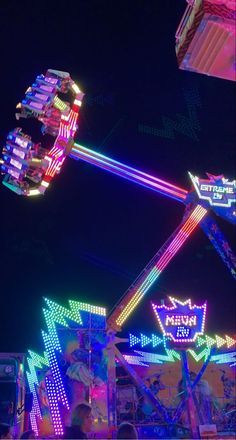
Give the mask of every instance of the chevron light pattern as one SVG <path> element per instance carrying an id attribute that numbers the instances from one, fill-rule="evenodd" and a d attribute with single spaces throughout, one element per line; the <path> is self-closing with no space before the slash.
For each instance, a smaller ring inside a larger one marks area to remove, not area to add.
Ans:
<path id="1" fill-rule="evenodd" d="M 216 335 L 213 337 L 205 334 L 205 336 L 198 337 L 196 343 L 196 347 L 201 347 L 199 346 L 205 345 L 209 348 L 213 346 L 214 345 L 218 348 L 220 348 L 224 346 L 228 349 L 236 345 L 236 338 L 235 340 L 232 336 L 226 335 L 225 335 L 224 339 L 222 336 Z"/>
<path id="2" fill-rule="evenodd" d="M 163 338 L 162 340 L 159 336 L 158 338 L 155 334 L 152 334 L 152 344 L 153 348 L 154 348 L 159 345 L 159 344 L 164 343 Z"/>
<path id="3" fill-rule="evenodd" d="M 62 350 L 57 330 L 57 326 L 69 327 L 68 321 L 72 321 L 78 325 L 82 326 L 83 324 L 80 312 L 87 312 L 104 318 L 103 323 L 106 315 L 106 309 L 75 301 L 69 301 L 70 308 L 68 309 L 48 299 L 44 299 L 48 308 L 43 310 L 48 332 L 42 331 L 42 335 L 46 351 L 43 357 L 29 350 L 29 356 L 28 360 L 29 372 L 26 373 L 30 389 L 33 394 L 33 407 L 31 414 L 32 429 L 38 434 L 37 418 L 42 418 L 40 408 L 35 386 L 39 385 L 35 368 L 43 368 L 43 366 L 50 368 L 52 379 L 48 378 L 45 381 L 55 436 L 59 436 L 63 435 L 63 427 L 59 407 L 59 402 L 69 410 L 69 405 L 56 355 L 57 352 L 62 352 Z"/>
<path id="4" fill-rule="evenodd" d="M 143 347 L 147 345 L 152 342 L 152 339 L 141 333 L 141 347 Z"/>
<path id="5" fill-rule="evenodd" d="M 226 334 L 224 338 L 218 335 L 210 336 L 207 333 L 203 336 L 198 336 L 195 344 L 197 348 L 204 346 L 210 349 L 213 345 L 218 349 L 224 346 L 227 349 L 231 348 L 236 345 L 236 340 L 231 336 L 227 335 Z M 135 345 L 140 345 L 142 349 L 146 345 L 152 344 L 153 349 L 162 343 L 166 348 L 166 339 L 161 335 L 152 334 L 151 336 L 140 333 L 139 335 L 135 335 L 132 333 L 129 334 L 129 344 L 131 348 Z"/>
<path id="6" fill-rule="evenodd" d="M 141 339 L 138 337 L 130 333 L 129 336 L 129 343 L 130 347 L 131 347 L 137 344 L 141 343 Z"/>
<path id="7" fill-rule="evenodd" d="M 200 335 L 197 339 L 196 344 L 197 347 L 199 347 L 206 344 L 206 342 L 205 338 L 201 337 Z"/>
<path id="8" fill-rule="evenodd" d="M 153 348 L 161 344 L 164 344 L 163 336 L 161 336 L 161 337 L 154 334 L 148 336 L 142 333 L 140 333 L 140 336 L 137 336 L 131 333 L 129 335 L 129 343 L 130 347 L 132 347 L 139 344 L 142 348 L 143 347 L 151 343 Z"/>
<path id="9" fill-rule="evenodd" d="M 198 353 L 196 353 L 196 351 L 191 349 L 187 350 L 189 354 L 193 357 L 196 362 L 199 362 L 201 360 L 206 361 L 210 353 L 210 349 L 208 348 L 204 348 Z"/>

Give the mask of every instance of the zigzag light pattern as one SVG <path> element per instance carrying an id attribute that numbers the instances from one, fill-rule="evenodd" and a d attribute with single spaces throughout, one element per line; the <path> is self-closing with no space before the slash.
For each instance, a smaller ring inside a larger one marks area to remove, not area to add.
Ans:
<path id="1" fill-rule="evenodd" d="M 180 354 L 174 350 L 170 350 L 166 349 L 166 354 L 160 354 L 144 352 L 135 350 L 136 355 L 124 355 L 126 361 L 130 364 L 144 366 L 149 366 L 150 363 L 157 364 L 162 364 L 168 362 L 174 362 L 180 359 Z M 231 368 L 236 365 L 236 352 L 223 353 L 211 356 L 210 361 L 219 364 L 224 364 L 229 363 Z M 206 361 L 210 353 L 210 348 L 205 347 L 197 354 L 195 350 L 189 349 L 187 351 L 193 358 L 197 362 L 202 361 Z"/>
<path id="2" fill-rule="evenodd" d="M 78 309 L 69 310 L 45 298 L 45 300 L 50 310 L 43 310 L 48 330 L 48 334 L 43 331 L 42 335 L 48 357 L 53 380 L 55 385 L 53 388 L 48 382 L 48 386 L 50 398 L 50 404 L 55 410 L 52 417 L 55 435 L 63 435 L 62 421 L 60 415 L 59 409 L 55 406 L 55 402 L 61 401 L 61 402 L 69 411 L 69 404 L 60 371 L 57 360 L 56 353 L 62 351 L 56 328 L 56 324 L 59 324 L 65 327 L 69 327 L 65 318 L 75 321 L 80 325 L 82 325 L 82 320 Z"/>
<path id="3" fill-rule="evenodd" d="M 106 309 L 104 308 L 88 304 L 75 301 L 69 300 L 69 304 L 72 312 L 76 314 L 77 313 L 80 311 L 84 311 L 90 313 L 106 317 Z"/>
<path id="4" fill-rule="evenodd" d="M 152 353 L 148 353 L 140 351 L 135 350 L 139 355 L 143 356 L 144 363 L 145 362 L 157 363 L 170 362 L 175 362 L 176 358 L 178 360 L 180 360 L 180 354 L 174 350 L 168 350 L 167 348 L 165 355 Z"/>
<path id="5" fill-rule="evenodd" d="M 104 308 L 98 307 L 83 303 L 74 301 L 69 301 L 70 309 L 63 307 L 52 301 L 45 299 L 45 301 L 49 309 L 43 309 L 45 319 L 47 326 L 48 333 L 42 330 L 42 335 L 46 351 L 44 357 L 40 356 L 33 352 L 29 351 L 31 358 L 28 359 L 29 367 L 30 371 L 27 375 L 29 386 L 34 398 L 32 416 L 32 427 L 38 436 L 37 417 L 41 418 L 41 412 L 35 388 L 38 383 L 35 367 L 40 368 L 42 364 L 50 367 L 53 381 L 48 378 L 45 379 L 50 408 L 55 435 L 63 435 L 63 427 L 58 402 L 59 402 L 69 410 L 69 404 L 57 360 L 56 352 L 62 352 L 61 346 L 56 327 L 56 323 L 64 327 L 68 327 L 67 319 L 73 321 L 80 325 L 83 325 L 80 313 L 82 311 L 106 317 L 106 311 Z"/>
<path id="6" fill-rule="evenodd" d="M 230 363 L 232 362 L 233 363 L 229 366 L 235 366 L 236 364 L 236 353 L 235 351 L 233 352 L 226 353 L 214 355 L 211 358 L 211 360 L 217 364 L 221 364 Z"/>
<path id="7" fill-rule="evenodd" d="M 65 406 L 69 411 L 69 405 L 65 389 L 63 383 L 61 375 L 56 356 L 56 353 L 57 349 L 55 349 L 53 337 L 51 337 L 50 333 L 49 335 L 42 331 L 42 335 L 44 343 L 47 353 L 49 361 L 52 377 L 55 384 L 56 395 L 57 399 L 61 401 L 64 407 Z M 58 432 L 54 424 L 54 426 L 55 434 L 60 436 L 61 432 Z"/>
<path id="8" fill-rule="evenodd" d="M 180 358 L 180 354 L 176 351 L 165 348 L 166 354 L 152 353 L 145 352 L 137 350 L 133 350 L 138 355 L 124 355 L 127 362 L 134 365 L 138 365 L 147 366 L 151 363 L 158 364 L 162 364 L 166 362 L 175 362 L 176 358 L 178 361 Z M 233 363 L 229 366 L 236 366 L 236 352 L 224 353 L 219 354 L 215 355 L 212 355 L 210 359 L 211 363 L 212 362 L 225 364 L 223 363 Z M 188 352 L 193 358 L 197 362 L 202 360 L 205 362 L 210 354 L 211 347 L 205 346 L 200 352 L 196 352 L 196 350 L 190 349 L 187 350 Z M 141 342 L 140 338 L 138 342 Z"/>
<path id="9" fill-rule="evenodd" d="M 210 353 L 210 349 L 209 348 L 205 348 L 199 353 L 197 353 L 193 350 L 190 349 L 189 348 L 188 353 L 190 353 L 196 362 L 199 362 L 202 358 L 203 360 L 203 357 L 205 362 L 208 357 Z"/>
<path id="10" fill-rule="evenodd" d="M 180 354 L 174 350 L 170 350 L 166 349 L 166 354 L 162 354 L 150 353 L 137 350 L 134 352 L 138 354 L 138 356 L 132 355 L 124 355 L 124 357 L 128 363 L 135 365 L 149 366 L 149 363 L 159 364 L 162 364 L 166 362 L 174 362 L 177 360 L 175 359 L 180 360 Z"/>
<path id="11" fill-rule="evenodd" d="M 65 327 L 69 327 L 65 318 L 69 319 L 76 322 L 80 325 L 82 325 L 82 320 L 79 311 L 79 309 L 75 310 L 75 307 L 73 310 L 69 310 L 63 307 L 52 301 L 45 298 L 46 303 L 50 310 L 43 309 L 45 319 L 49 333 L 53 340 L 53 345 L 55 349 L 61 352 L 61 348 L 59 340 L 56 329 L 56 324 L 60 324 Z"/>
<path id="12" fill-rule="evenodd" d="M 145 366 L 149 366 L 149 364 L 147 364 L 144 362 L 142 361 L 144 361 L 143 357 L 139 356 L 131 355 L 123 355 L 124 358 L 128 364 L 132 365 Z M 161 363 L 160 361 L 159 363 Z"/>
<path id="13" fill-rule="evenodd" d="M 38 385 L 38 380 L 36 372 L 35 367 L 39 368 L 43 368 L 43 366 L 49 366 L 48 356 L 46 352 L 44 352 L 44 356 L 41 356 L 34 352 L 30 350 L 29 351 L 30 358 L 29 356 L 27 359 L 29 369 L 26 373 L 27 379 L 29 386 L 29 388 L 33 396 L 33 406 L 32 410 L 30 414 L 31 425 L 37 436 L 38 434 L 37 417 L 41 419 L 42 417 L 37 395 L 35 385 Z"/>

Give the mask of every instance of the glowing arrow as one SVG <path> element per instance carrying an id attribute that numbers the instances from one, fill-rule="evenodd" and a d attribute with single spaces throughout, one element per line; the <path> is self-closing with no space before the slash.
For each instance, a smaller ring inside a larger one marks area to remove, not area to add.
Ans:
<path id="1" fill-rule="evenodd" d="M 227 335 L 226 335 L 225 339 L 226 337 L 227 348 L 229 348 L 235 345 L 236 344 L 236 340 L 232 338 Z"/>
<path id="2" fill-rule="evenodd" d="M 143 347 L 147 345 L 152 342 L 152 339 L 141 333 L 141 347 Z"/>
<path id="3" fill-rule="evenodd" d="M 225 343 L 226 345 L 226 340 L 221 337 L 217 335 L 215 335 L 215 336 L 217 347 L 218 348 L 222 347 Z"/>
<path id="4" fill-rule="evenodd" d="M 134 335 L 130 333 L 129 335 L 130 347 L 131 347 L 141 342 L 141 339 Z"/>
<path id="5" fill-rule="evenodd" d="M 205 338 L 207 347 L 209 348 L 215 344 L 216 344 L 216 343 L 215 339 L 211 338 L 210 336 L 206 335 Z"/>
<path id="6" fill-rule="evenodd" d="M 205 339 L 199 336 L 197 339 L 196 343 L 197 347 L 199 347 L 205 344 L 206 344 L 206 343 Z"/>
<path id="7" fill-rule="evenodd" d="M 152 335 L 152 344 L 154 349 L 157 345 L 158 345 L 162 343 L 163 343 L 163 339 L 160 338 L 153 334 Z"/>

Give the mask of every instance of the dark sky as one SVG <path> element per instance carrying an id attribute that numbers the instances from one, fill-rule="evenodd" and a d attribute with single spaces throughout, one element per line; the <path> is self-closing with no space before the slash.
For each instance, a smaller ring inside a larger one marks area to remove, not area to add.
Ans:
<path id="1" fill-rule="evenodd" d="M 205 178 L 205 172 L 223 174 L 231 180 L 235 174 L 235 91 L 233 82 L 178 70 L 175 55 L 175 32 L 186 7 L 185 0 L 73 1 L 67 0 L 61 8 L 57 2 L 8 1 L 0 5 L 1 91 L 1 111 L 0 140 L 3 147 L 8 131 L 18 125 L 14 118 L 15 106 L 23 97 L 25 91 L 39 73 L 44 73 L 49 68 L 68 71 L 86 94 L 80 117 L 80 130 L 77 135 L 77 140 L 105 154 L 185 188 L 190 188 L 187 170 Z M 40 331 L 44 324 L 42 317 L 43 295 L 66 305 L 68 299 L 77 299 L 111 308 L 180 222 L 185 206 L 84 163 L 68 158 L 61 172 L 43 198 L 25 199 L 0 186 L 1 218 L 1 294 L 0 351 L 25 351 L 28 347 L 38 351 L 42 349 Z M 201 229 L 199 228 L 167 268 L 125 327 L 125 332 L 133 328 L 156 332 L 156 323 L 150 307 L 150 300 L 158 301 L 170 294 L 184 299 L 190 297 L 200 302 L 207 299 L 209 303 L 208 333 L 233 333 L 235 321 L 234 297 L 235 287 L 233 279 Z M 36 141 L 40 136 L 39 125 L 28 120 L 23 127 Z M 163 120 L 178 121 L 179 114 L 184 122 L 173 132 L 163 130 Z M 233 226 L 220 219 L 219 224 L 233 246 L 234 239 Z M 187 96 L 195 107 L 195 113 L 189 123 Z M 144 125 L 157 129 L 156 135 L 142 133 Z"/>

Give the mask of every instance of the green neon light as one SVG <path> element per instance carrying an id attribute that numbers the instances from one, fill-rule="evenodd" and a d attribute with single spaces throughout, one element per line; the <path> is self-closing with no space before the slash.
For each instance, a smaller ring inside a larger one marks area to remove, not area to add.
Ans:
<path id="1" fill-rule="evenodd" d="M 192 356 L 196 362 L 198 362 L 203 359 L 205 361 L 206 361 L 210 353 L 210 349 L 208 348 L 204 348 L 201 352 L 197 354 L 194 350 L 190 349 L 187 350 Z"/>

